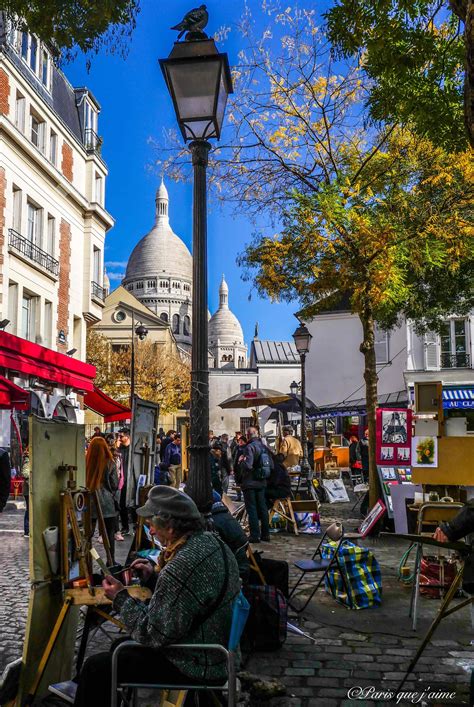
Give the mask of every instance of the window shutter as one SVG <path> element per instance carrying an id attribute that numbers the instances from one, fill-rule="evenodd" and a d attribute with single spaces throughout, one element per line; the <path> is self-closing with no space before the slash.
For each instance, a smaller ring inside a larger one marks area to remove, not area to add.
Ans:
<path id="1" fill-rule="evenodd" d="M 424 336 L 424 352 L 425 370 L 439 370 L 439 339 L 437 333 L 433 332 L 427 332 Z"/>
<path id="2" fill-rule="evenodd" d="M 375 324 L 374 331 L 374 345 L 376 360 L 376 364 L 384 364 L 388 363 L 389 359 L 388 345 L 389 337 L 389 333 L 379 328 L 377 324 Z"/>

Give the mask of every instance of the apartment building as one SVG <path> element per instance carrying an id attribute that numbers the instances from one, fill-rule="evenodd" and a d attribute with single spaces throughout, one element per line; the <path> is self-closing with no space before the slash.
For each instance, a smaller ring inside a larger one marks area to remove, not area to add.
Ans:
<path id="1" fill-rule="evenodd" d="M 0 370 L 10 380 L 31 392 L 31 410 L 48 417 L 67 411 L 66 418 L 80 420 L 78 396 L 91 389 L 94 370 L 85 364 L 86 328 L 101 320 L 105 297 L 103 277 L 105 235 L 114 223 L 104 204 L 107 168 L 101 156 L 101 140 L 98 135 L 99 104 L 88 88 L 73 88 L 63 73 L 55 66 L 50 48 L 29 32 L 16 30 L 0 12 L 0 321 Z"/>

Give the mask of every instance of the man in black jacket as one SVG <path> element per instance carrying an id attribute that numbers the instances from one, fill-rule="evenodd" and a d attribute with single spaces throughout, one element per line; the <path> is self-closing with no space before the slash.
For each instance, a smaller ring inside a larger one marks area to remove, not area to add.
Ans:
<path id="1" fill-rule="evenodd" d="M 262 452 L 269 453 L 261 440 L 255 427 L 249 427 L 247 431 L 247 444 L 239 458 L 241 480 L 240 485 L 243 493 L 245 506 L 248 517 L 250 533 L 249 541 L 253 543 L 266 542 L 270 542 L 268 512 L 265 501 L 265 493 L 266 481 L 258 472 Z"/>
<path id="2" fill-rule="evenodd" d="M 8 453 L 4 448 L 0 448 L 0 512 L 2 512 L 6 505 L 10 494 L 11 472 L 10 460 Z"/>

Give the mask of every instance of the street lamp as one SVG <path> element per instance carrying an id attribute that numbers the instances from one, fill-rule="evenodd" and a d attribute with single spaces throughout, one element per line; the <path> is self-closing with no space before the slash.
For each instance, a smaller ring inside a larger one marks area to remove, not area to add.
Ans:
<path id="1" fill-rule="evenodd" d="M 311 469 L 308 461 L 307 446 L 306 419 L 306 387 L 305 372 L 306 356 L 310 349 L 312 336 L 304 323 L 299 325 L 293 335 L 294 340 L 297 351 L 300 356 L 301 368 L 301 432 L 303 456 L 301 468 L 303 474 L 309 477 Z"/>
<path id="2" fill-rule="evenodd" d="M 219 53 L 213 39 L 209 39 L 203 32 L 190 32 L 184 42 L 175 42 L 169 58 L 159 61 L 174 107 L 181 132 L 191 151 L 194 176 L 193 205 L 193 228 L 192 359 L 190 423 L 190 471 L 186 489 L 201 509 L 210 503 L 212 487 L 209 459 L 209 385 L 208 360 L 207 249 L 207 212 L 206 171 L 210 146 L 209 139 L 220 137 L 228 95 L 233 92 L 232 82 L 227 55 Z"/>
<path id="3" fill-rule="evenodd" d="M 295 381 L 293 381 L 290 385 L 290 391 L 292 395 L 296 396 L 299 389 L 299 384 Z"/>
<path id="4" fill-rule="evenodd" d="M 134 314 L 132 311 L 131 338 L 131 402 L 130 406 L 133 410 L 133 404 L 135 393 L 135 336 L 137 336 L 141 342 L 146 338 L 148 333 L 148 329 L 144 325 L 139 322 L 135 328 Z"/>

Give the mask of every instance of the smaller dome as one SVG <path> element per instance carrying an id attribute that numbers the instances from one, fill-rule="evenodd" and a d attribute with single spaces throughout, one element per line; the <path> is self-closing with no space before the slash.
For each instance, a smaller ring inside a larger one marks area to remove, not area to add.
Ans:
<path id="1" fill-rule="evenodd" d="M 160 186 L 158 188 L 156 194 L 156 201 L 161 200 L 168 200 L 169 202 L 169 197 L 167 189 L 164 183 L 164 181 L 163 177 L 162 177 Z"/>
<path id="2" fill-rule="evenodd" d="M 232 345 L 236 344 L 240 345 L 244 344 L 243 330 L 237 318 L 228 307 L 228 298 L 229 288 L 223 275 L 219 290 L 219 308 L 209 321 L 208 330 L 209 341 L 210 345 L 217 344 L 217 340 L 222 345 Z"/>

